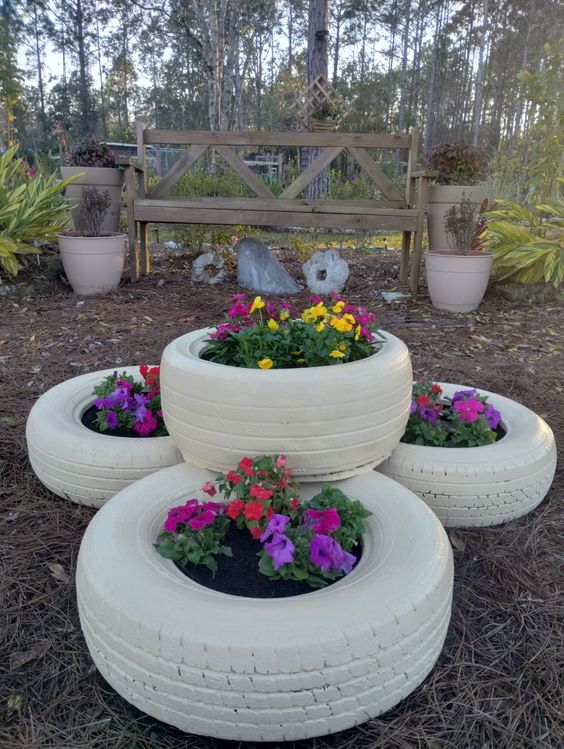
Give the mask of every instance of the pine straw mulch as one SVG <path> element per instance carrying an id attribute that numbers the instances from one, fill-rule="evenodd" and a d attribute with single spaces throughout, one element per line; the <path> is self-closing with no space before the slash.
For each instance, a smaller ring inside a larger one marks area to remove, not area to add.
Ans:
<path id="1" fill-rule="evenodd" d="M 221 319 L 228 294 L 239 290 L 233 281 L 219 287 L 196 287 L 189 281 L 189 265 L 183 256 L 159 256 L 153 276 L 105 298 L 79 299 L 56 282 L 36 277 L 33 295 L 1 297 L 0 362 L 3 384 L 0 405 L 1 444 L 0 525 L 3 550 L 1 557 L 0 744 L 2 748 L 182 749 L 230 746 L 230 742 L 215 741 L 182 733 L 141 714 L 116 695 L 95 671 L 85 647 L 77 616 L 73 578 L 81 536 L 94 511 L 60 500 L 42 487 L 33 474 L 26 457 L 24 426 L 31 405 L 42 392 L 64 379 L 92 370 L 127 364 L 158 361 L 164 344 L 180 334 Z M 559 593 L 563 560 L 562 467 L 546 500 L 530 516 L 495 529 L 450 531 L 456 569 L 453 615 L 443 653 L 425 683 L 387 715 L 333 736 L 298 743 L 299 747 L 415 749 L 546 749 L 563 745 L 562 696 L 558 683 L 562 673 L 562 603 Z M 476 313 L 461 316 L 435 312 L 424 295 L 391 304 L 383 304 L 378 291 L 395 286 L 398 259 L 392 250 L 373 254 L 345 253 L 353 268 L 346 295 L 375 309 L 382 327 L 402 337 L 410 347 L 416 376 L 481 386 L 519 400 L 545 418 L 563 445 L 564 410 L 562 352 L 563 310 L 555 306 L 516 305 L 499 299 L 491 293 Z M 289 252 L 280 253 L 296 273 L 299 267 Z"/>

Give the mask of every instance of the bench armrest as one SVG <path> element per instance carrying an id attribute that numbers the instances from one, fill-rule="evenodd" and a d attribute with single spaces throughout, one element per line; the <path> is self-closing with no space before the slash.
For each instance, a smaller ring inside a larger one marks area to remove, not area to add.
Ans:
<path id="1" fill-rule="evenodd" d="M 433 178 L 437 177 L 439 173 L 437 170 L 433 170 L 419 169 L 411 173 L 411 178 Z"/>

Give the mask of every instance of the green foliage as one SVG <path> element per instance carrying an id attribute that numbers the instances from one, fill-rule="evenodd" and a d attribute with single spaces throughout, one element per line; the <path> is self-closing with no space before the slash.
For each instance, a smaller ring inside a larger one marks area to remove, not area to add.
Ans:
<path id="1" fill-rule="evenodd" d="M 45 242 L 53 239 L 55 235 L 66 227 L 70 211 L 69 203 L 62 195 L 62 190 L 77 178 L 72 177 L 62 181 L 56 179 L 55 175 L 44 177 L 40 174 L 32 177 L 28 174 L 24 160 L 17 156 L 17 147 L 12 147 L 0 156 L 0 264 L 5 272 L 12 276 L 16 276 L 21 266 L 19 256 L 40 253 L 40 249 L 32 243 L 37 242 Z"/>
<path id="2" fill-rule="evenodd" d="M 154 548 L 165 558 L 177 561 L 184 565 L 192 564 L 197 565 L 204 565 L 214 573 L 217 571 L 218 564 L 215 558 L 217 555 L 232 556 L 232 552 L 230 547 L 223 545 L 223 541 L 227 532 L 230 521 L 224 514 L 218 514 L 210 524 L 198 529 L 194 529 L 186 522 L 182 522 L 177 525 L 175 532 L 162 531 Z"/>
<path id="3" fill-rule="evenodd" d="M 435 181 L 441 185 L 472 185 L 484 178 L 487 165 L 486 156 L 481 150 L 462 141 L 451 143 L 443 142 L 432 148 L 426 156 L 425 162 L 428 169 L 439 171 Z"/>
<path id="4" fill-rule="evenodd" d="M 486 218 L 490 219 L 487 226 L 489 241 L 489 249 L 494 253 L 494 268 L 498 271 L 500 280 L 505 279 L 528 284 L 543 282 L 559 286 L 564 278 L 564 201 L 557 199 L 526 207 L 506 201 L 499 201 L 500 207 L 485 214 Z"/>

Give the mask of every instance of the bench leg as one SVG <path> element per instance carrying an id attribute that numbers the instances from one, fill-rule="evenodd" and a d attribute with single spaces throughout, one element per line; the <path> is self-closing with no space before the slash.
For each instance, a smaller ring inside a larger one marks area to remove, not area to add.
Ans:
<path id="1" fill-rule="evenodd" d="M 423 231 L 416 231 L 414 237 L 414 246 L 411 258 L 411 269 L 409 281 L 410 289 L 412 293 L 416 293 L 418 288 L 419 272 L 422 253 Z"/>
<path id="2" fill-rule="evenodd" d="M 407 231 L 403 233 L 400 264 L 400 280 L 403 284 L 407 281 L 409 266 L 409 259 L 411 239 L 411 232 Z"/>
<path id="3" fill-rule="evenodd" d="M 129 253 L 129 259 L 130 281 L 136 283 L 139 279 L 139 249 L 137 229 L 137 225 L 135 221 L 131 221 L 131 223 L 128 227 Z"/>
<path id="4" fill-rule="evenodd" d="M 148 275 L 150 272 L 150 257 L 149 234 L 149 230 L 148 223 L 144 222 L 139 222 L 139 231 L 140 239 L 139 243 L 140 249 L 140 253 L 141 275 Z"/>

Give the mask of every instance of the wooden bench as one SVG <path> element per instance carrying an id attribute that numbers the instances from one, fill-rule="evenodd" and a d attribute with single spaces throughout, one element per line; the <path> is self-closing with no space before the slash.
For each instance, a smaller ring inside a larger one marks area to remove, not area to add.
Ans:
<path id="1" fill-rule="evenodd" d="M 372 230 L 381 229 L 403 232 L 400 268 L 400 279 L 405 282 L 408 277 L 412 292 L 417 289 L 427 197 L 427 173 L 415 168 L 420 137 L 417 129 L 403 135 L 309 132 L 258 132 L 182 131 L 150 129 L 137 122 L 137 159 L 126 168 L 127 212 L 128 216 L 131 278 L 135 280 L 150 270 L 148 227 L 150 223 L 212 224 Z M 250 198 L 203 197 L 199 198 L 171 198 L 166 195 L 186 171 L 193 167 L 209 148 L 231 166 L 257 197 Z M 241 147 L 317 147 L 321 149 L 311 164 L 277 197 L 261 179 L 245 164 L 235 149 Z M 336 159 L 343 151 L 347 151 L 383 194 L 383 200 L 310 200 L 299 196 L 311 181 Z M 189 146 L 175 164 L 156 185 L 147 189 L 146 145 L 173 144 Z M 405 194 L 386 176 L 368 150 L 381 148 L 408 150 Z"/>

